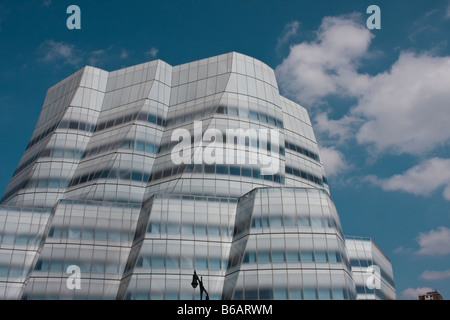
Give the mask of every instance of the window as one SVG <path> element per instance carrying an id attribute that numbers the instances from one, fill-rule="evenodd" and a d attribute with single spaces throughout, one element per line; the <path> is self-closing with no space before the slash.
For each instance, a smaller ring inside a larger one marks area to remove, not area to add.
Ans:
<path id="1" fill-rule="evenodd" d="M 219 226 L 208 226 L 208 234 L 211 235 L 219 236 L 220 234 L 220 230 Z"/>
<path id="2" fill-rule="evenodd" d="M 285 252 L 279 251 L 273 251 L 272 254 L 272 262 L 284 262 L 286 261 L 286 257 Z"/>
<path id="3" fill-rule="evenodd" d="M 193 230 L 193 225 L 187 224 L 189 225 L 182 225 L 181 229 L 182 233 L 182 234 L 187 235 L 192 235 L 194 233 Z"/>
<path id="4" fill-rule="evenodd" d="M 216 165 L 216 170 L 217 174 L 228 174 L 228 166 L 224 165 L 218 165 L 217 167 Z"/>
<path id="5" fill-rule="evenodd" d="M 240 167 L 236 166 L 230 166 L 230 175 L 240 176 Z"/>
<path id="6" fill-rule="evenodd" d="M 314 288 L 304 288 L 304 299 L 307 300 L 316 300 L 318 299 L 317 290 Z"/>
<path id="7" fill-rule="evenodd" d="M 326 251 L 316 251 L 315 254 L 315 261 L 318 262 L 328 262 L 328 256 Z"/>
<path id="8" fill-rule="evenodd" d="M 134 147 L 138 150 L 143 151 L 145 150 L 145 142 L 141 141 L 136 141 L 136 146 Z"/>
<path id="9" fill-rule="evenodd" d="M 300 261 L 300 257 L 299 252 L 290 252 L 288 251 L 286 256 L 287 260 L 287 262 L 298 262 Z"/>
<path id="10" fill-rule="evenodd" d="M 132 173 L 132 177 L 131 177 L 133 181 L 142 181 L 142 173 L 133 171 Z"/>
<path id="11" fill-rule="evenodd" d="M 319 295 L 320 300 L 331 300 L 332 298 L 331 289 L 329 288 L 320 288 L 318 289 Z"/>
<path id="12" fill-rule="evenodd" d="M 255 120 L 259 120 L 259 116 L 258 112 L 251 110 L 250 111 L 250 119 Z"/>
<path id="13" fill-rule="evenodd" d="M 310 224 L 309 217 L 298 217 L 298 226 L 301 227 L 310 227 Z"/>
<path id="14" fill-rule="evenodd" d="M 78 122 L 72 121 L 69 123 L 69 129 L 73 129 L 77 130 L 78 128 Z"/>
<path id="15" fill-rule="evenodd" d="M 314 262 L 314 256 L 312 251 L 301 251 L 301 261 L 304 262 Z"/>
<path id="16" fill-rule="evenodd" d="M 221 268 L 221 259 L 219 258 L 211 258 L 210 256 L 209 261 L 209 268 L 212 269 L 220 270 Z"/>
<path id="17" fill-rule="evenodd" d="M 215 165 L 211 165 L 205 164 L 204 167 L 205 174 L 215 174 Z"/>
<path id="18" fill-rule="evenodd" d="M 274 299 L 277 300 L 286 300 L 288 297 L 288 293 L 286 288 L 275 288 L 274 291 Z"/>
<path id="19" fill-rule="evenodd" d="M 167 256 L 167 268 L 179 268 L 179 259 L 180 258 L 176 257 Z"/>
<path id="20" fill-rule="evenodd" d="M 180 226 L 177 224 L 169 223 L 167 228 L 169 229 L 167 230 L 169 234 L 179 234 L 180 232 Z"/>
<path id="21" fill-rule="evenodd" d="M 303 294 L 301 288 L 291 288 L 289 291 L 289 298 L 292 300 L 302 300 L 303 298 Z"/>
<path id="22" fill-rule="evenodd" d="M 271 216 L 269 222 L 271 227 L 281 227 L 283 224 L 282 217 L 280 216 Z"/>
<path id="23" fill-rule="evenodd" d="M 252 228 L 261 228 L 262 224 L 261 222 L 261 218 L 259 217 L 253 217 L 251 225 Z"/>
<path id="24" fill-rule="evenodd" d="M 243 259 L 243 263 L 256 263 L 256 253 L 254 252 L 246 252 Z"/>
<path id="25" fill-rule="evenodd" d="M 270 252 L 266 251 L 261 251 L 263 252 L 258 252 L 258 262 L 261 263 L 270 263 L 271 261 Z"/>
<path id="26" fill-rule="evenodd" d="M 206 225 L 195 225 L 195 234 L 200 235 L 205 235 L 207 234 L 207 230 Z"/>
<path id="27" fill-rule="evenodd" d="M 320 228 L 323 227 L 322 223 L 322 219 L 320 218 L 313 218 L 315 217 L 311 218 L 311 223 L 312 227 Z"/>
<path id="28" fill-rule="evenodd" d="M 227 114 L 227 107 L 225 106 L 219 106 L 217 110 L 217 113 L 220 114 Z"/>
<path id="29" fill-rule="evenodd" d="M 202 269 L 206 269 L 208 268 L 207 259 L 208 258 L 202 257 L 196 257 L 195 260 L 195 268 Z"/>
<path id="30" fill-rule="evenodd" d="M 149 114 L 148 117 L 147 121 L 151 123 L 152 123 L 156 124 L 157 120 L 156 121 L 156 116 L 154 115 Z"/>
<path id="31" fill-rule="evenodd" d="M 151 260 L 152 260 L 152 267 L 158 268 L 159 267 L 163 268 L 164 266 L 165 268 L 165 257 L 163 256 L 153 256 Z"/>
<path id="32" fill-rule="evenodd" d="M 260 288 L 259 291 L 259 299 L 262 300 L 272 300 L 273 298 L 273 293 L 271 288 Z"/>
<path id="33" fill-rule="evenodd" d="M 252 173 L 250 168 L 241 168 L 242 174 L 242 176 L 248 177 L 252 177 Z"/>

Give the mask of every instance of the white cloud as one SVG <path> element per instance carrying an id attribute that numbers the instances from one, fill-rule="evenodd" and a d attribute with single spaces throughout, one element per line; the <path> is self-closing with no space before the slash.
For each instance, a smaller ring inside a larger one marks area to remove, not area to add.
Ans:
<path id="1" fill-rule="evenodd" d="M 368 180 L 379 186 L 386 191 L 402 191 L 414 194 L 415 195 L 428 195 L 440 187 L 445 186 L 443 195 L 446 200 L 450 200 L 450 159 L 437 158 L 427 159 L 403 173 L 395 175 L 389 178 L 382 179 L 372 176 L 367 177 Z"/>
<path id="2" fill-rule="evenodd" d="M 146 54 L 146 56 L 152 57 L 150 58 L 155 58 L 157 55 L 159 51 L 156 47 L 154 47 L 152 48 L 144 54 Z"/>
<path id="3" fill-rule="evenodd" d="M 338 143 L 345 142 L 356 134 L 355 129 L 362 120 L 352 117 L 348 116 L 344 116 L 340 119 L 337 120 L 331 119 L 330 120 L 326 112 L 321 112 L 315 116 L 314 121 L 314 129 L 319 133 L 324 134 Z"/>
<path id="4" fill-rule="evenodd" d="M 45 62 L 61 62 L 72 65 L 78 67 L 83 59 L 81 53 L 76 49 L 74 45 L 69 44 L 52 40 L 45 40 L 39 47 L 39 51 L 41 56 L 41 60 Z"/>
<path id="5" fill-rule="evenodd" d="M 324 99 L 331 94 L 339 95 L 345 98 L 355 99 L 357 103 L 340 119 L 329 119 L 322 114 L 316 120 L 319 125 L 318 130 L 327 132 L 329 136 L 354 137 L 360 145 L 370 146 L 375 154 L 386 152 L 397 154 L 420 154 L 444 145 L 450 141 L 450 118 L 449 113 L 450 89 L 450 56 L 439 57 L 428 53 L 415 54 L 410 52 L 401 52 L 398 59 L 389 70 L 375 75 L 361 74 L 358 70 L 362 61 L 373 55 L 369 47 L 374 36 L 363 23 L 358 23 L 358 16 L 325 17 L 313 41 L 292 45 L 288 56 L 276 69 L 277 78 L 284 93 L 301 103 L 312 106 L 320 106 Z M 332 123 L 331 127 L 325 126 Z"/>
<path id="6" fill-rule="evenodd" d="M 281 87 L 286 94 L 306 104 L 312 105 L 320 102 L 322 98 L 330 94 L 351 94 L 366 86 L 367 76 L 356 73 L 359 62 L 368 52 L 368 48 L 373 35 L 366 27 L 357 22 L 358 15 L 338 17 L 325 17 L 317 33 L 316 40 L 311 42 L 305 42 L 291 46 L 289 55 L 276 69 L 277 78 Z"/>
<path id="7" fill-rule="evenodd" d="M 324 165 L 327 176 L 335 176 L 344 171 L 348 168 L 344 155 L 333 147 L 325 148 L 320 148 L 320 156 L 322 160 L 323 165 Z"/>
<path id="8" fill-rule="evenodd" d="M 95 66 L 101 63 L 102 57 L 102 56 L 105 52 L 105 50 L 101 50 L 101 49 L 99 50 L 95 50 L 91 52 L 88 58 L 88 64 L 91 66 Z"/>
<path id="9" fill-rule="evenodd" d="M 393 249 L 393 253 L 399 254 L 400 253 L 408 253 L 412 251 L 410 248 L 405 248 L 402 246 L 400 246 L 394 250 Z"/>
<path id="10" fill-rule="evenodd" d="M 129 54 L 129 53 L 126 49 L 122 49 L 120 54 L 120 58 L 123 59 L 124 59 L 128 58 Z"/>
<path id="11" fill-rule="evenodd" d="M 445 255 L 450 254 L 450 229 L 443 226 L 439 226 L 436 230 L 432 230 L 427 233 L 420 233 L 417 240 L 421 248 L 415 253 L 422 255 Z"/>
<path id="12" fill-rule="evenodd" d="M 450 119 L 449 114 L 450 88 L 450 57 L 435 57 L 427 54 L 417 55 L 407 52 L 403 52 L 390 71 L 379 74 L 370 79 L 370 84 L 361 95 L 357 106 L 351 110 L 351 116 L 365 119 L 365 123 L 359 128 L 356 138 L 360 144 L 374 144 L 378 151 L 388 151 L 398 154 L 402 153 L 419 154 L 433 149 L 450 141 Z"/>
<path id="13" fill-rule="evenodd" d="M 450 270 L 440 271 L 426 270 L 421 274 L 421 278 L 428 280 L 434 281 L 435 280 L 443 280 L 449 278 L 450 278 Z"/>
<path id="14" fill-rule="evenodd" d="M 282 34 L 278 39 L 277 47 L 279 47 L 285 44 L 291 37 L 296 35 L 300 26 L 300 22 L 298 21 L 294 21 L 290 23 L 289 23 L 286 25 Z"/>
<path id="15" fill-rule="evenodd" d="M 418 300 L 419 295 L 422 295 L 432 291 L 434 290 L 431 288 L 425 287 L 421 287 L 423 288 L 409 288 L 402 291 L 401 296 L 405 299 L 413 299 Z"/>

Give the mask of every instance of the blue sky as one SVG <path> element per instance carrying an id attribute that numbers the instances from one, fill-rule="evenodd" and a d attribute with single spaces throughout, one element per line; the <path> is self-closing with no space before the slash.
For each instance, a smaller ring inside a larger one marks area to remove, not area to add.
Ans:
<path id="1" fill-rule="evenodd" d="M 109 71 L 159 58 L 174 65 L 232 51 L 236 51 L 257 58 L 275 69 L 282 94 L 306 107 L 310 114 L 325 164 L 332 195 L 341 218 L 345 234 L 372 237 L 391 260 L 399 299 L 415 299 L 422 288 L 437 288 L 446 299 L 450 298 L 450 46 L 450 4 L 449 0 L 345 1 L 267 1 L 263 0 L 195 1 L 65 1 L 48 0 L 18 1 L 2 0 L 0 4 L 0 193 L 4 191 L 25 149 L 36 123 L 48 88 L 85 65 L 92 65 Z M 66 8 L 74 3 L 81 8 L 81 30 L 68 30 Z M 374 4 L 381 8 L 381 29 L 370 30 L 366 27 L 367 7 Z"/>

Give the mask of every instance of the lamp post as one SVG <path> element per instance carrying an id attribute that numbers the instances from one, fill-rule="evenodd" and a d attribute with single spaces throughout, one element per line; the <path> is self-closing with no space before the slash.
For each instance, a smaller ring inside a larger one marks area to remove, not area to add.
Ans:
<path id="1" fill-rule="evenodd" d="M 196 272 L 194 269 L 193 279 L 191 284 L 194 289 L 200 284 L 200 300 L 202 300 L 203 296 L 203 292 L 207 293 L 206 294 L 206 300 L 209 300 L 209 295 L 203 284 L 202 280 L 202 276 L 200 279 L 196 273 Z"/>

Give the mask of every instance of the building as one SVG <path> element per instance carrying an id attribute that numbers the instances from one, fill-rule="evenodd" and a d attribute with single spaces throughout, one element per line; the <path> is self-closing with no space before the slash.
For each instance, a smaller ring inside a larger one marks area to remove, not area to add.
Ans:
<path id="1" fill-rule="evenodd" d="M 357 300 L 392 300 L 396 299 L 393 271 L 391 262 L 375 243 L 371 238 L 364 237 L 346 236 L 345 239 L 347 251 L 350 262 L 353 278 L 355 282 L 357 295 Z"/>
<path id="2" fill-rule="evenodd" d="M 419 295 L 419 300 L 444 300 L 440 293 L 436 290 L 432 291 L 427 293 L 423 295 Z"/>
<path id="3" fill-rule="evenodd" d="M 6 299 L 197 299 L 198 292 L 190 286 L 194 270 L 201 276 L 211 299 L 356 299 L 357 291 L 344 236 L 337 211 L 333 203 L 311 123 L 306 109 L 280 95 L 273 70 L 261 61 L 233 52 L 173 67 L 158 60 L 110 72 L 87 66 L 58 83 L 48 90 L 34 133 L 1 201 L 0 212 L 0 297 Z"/>

